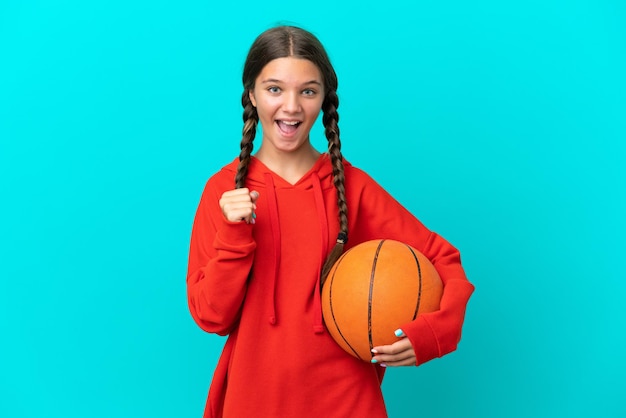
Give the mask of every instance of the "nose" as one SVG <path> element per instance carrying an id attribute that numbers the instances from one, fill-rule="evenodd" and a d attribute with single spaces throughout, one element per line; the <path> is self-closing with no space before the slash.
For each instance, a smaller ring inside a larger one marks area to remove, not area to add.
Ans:
<path id="1" fill-rule="evenodd" d="M 284 95 L 283 110 L 289 113 L 296 113 L 301 110 L 300 99 L 300 95 L 296 92 L 290 92 Z"/>

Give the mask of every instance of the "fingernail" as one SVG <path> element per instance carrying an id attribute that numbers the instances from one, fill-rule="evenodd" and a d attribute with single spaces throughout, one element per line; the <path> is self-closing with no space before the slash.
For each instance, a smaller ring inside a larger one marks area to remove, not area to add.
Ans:
<path id="1" fill-rule="evenodd" d="M 256 217 L 256 213 L 253 212 L 252 214 L 252 218 L 255 219 L 256 219 L 257 215 Z"/>
<path id="2" fill-rule="evenodd" d="M 372 358 L 371 360 L 371 364 L 372 363 L 374 364 L 378 362 L 378 360 L 374 358 Z"/>
<path id="3" fill-rule="evenodd" d="M 375 354 L 376 354 L 379 352 L 375 349 L 371 349 L 371 352 Z"/>
<path id="4" fill-rule="evenodd" d="M 255 219 L 251 219 L 250 223 L 253 224 L 255 224 Z"/>
<path id="5" fill-rule="evenodd" d="M 381 362 L 380 367 L 386 368 L 388 366 L 386 364 L 382 363 Z"/>
<path id="6" fill-rule="evenodd" d="M 396 337 L 400 337 L 404 336 L 404 332 L 400 329 L 396 329 L 394 333 Z"/>

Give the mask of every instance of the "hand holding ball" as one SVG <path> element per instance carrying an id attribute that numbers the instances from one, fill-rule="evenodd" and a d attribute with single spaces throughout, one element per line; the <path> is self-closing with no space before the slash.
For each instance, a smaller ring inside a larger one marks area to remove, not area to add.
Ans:
<path id="1" fill-rule="evenodd" d="M 330 271 L 322 291 L 322 309 L 325 323 L 331 336 L 348 353 L 367 362 L 371 359 L 371 349 L 376 346 L 391 344 L 399 339 L 394 336 L 394 331 L 404 324 L 413 320 L 421 313 L 432 312 L 438 309 L 444 286 L 435 268 L 423 254 L 406 244 L 391 240 L 373 240 L 355 246 L 342 255 Z"/>

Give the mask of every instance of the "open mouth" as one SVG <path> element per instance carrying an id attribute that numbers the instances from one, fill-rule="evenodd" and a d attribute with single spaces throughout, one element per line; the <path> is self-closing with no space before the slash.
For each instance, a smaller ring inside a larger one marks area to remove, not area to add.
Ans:
<path id="1" fill-rule="evenodd" d="M 302 122 L 298 121 L 291 121 L 277 120 L 276 122 L 278 127 L 283 134 L 288 135 L 295 133 Z"/>

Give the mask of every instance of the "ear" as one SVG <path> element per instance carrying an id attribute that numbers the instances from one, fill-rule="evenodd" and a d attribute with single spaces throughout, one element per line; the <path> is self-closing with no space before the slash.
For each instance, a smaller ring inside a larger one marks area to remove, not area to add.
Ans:
<path id="1" fill-rule="evenodd" d="M 253 90 L 249 90 L 249 97 L 252 104 L 256 109 L 257 104 L 255 99 Z"/>

